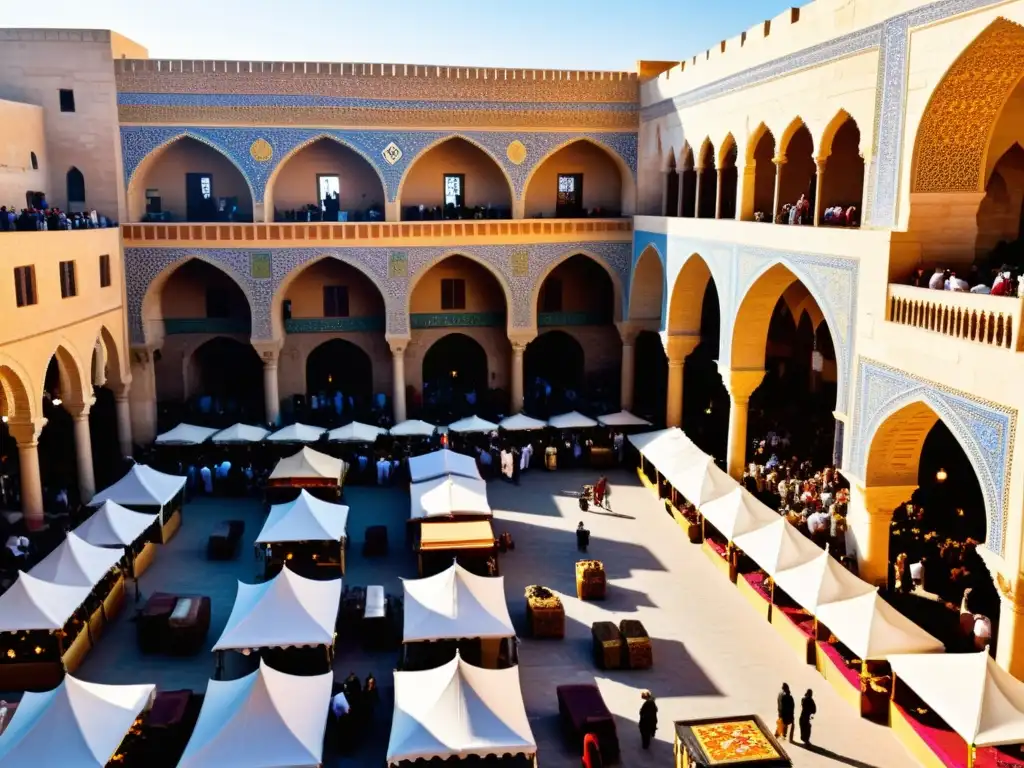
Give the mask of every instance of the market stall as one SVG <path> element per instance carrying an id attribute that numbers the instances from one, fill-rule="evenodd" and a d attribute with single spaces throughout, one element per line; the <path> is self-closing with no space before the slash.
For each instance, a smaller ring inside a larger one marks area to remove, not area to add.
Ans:
<path id="1" fill-rule="evenodd" d="M 89 601 L 93 589 L 87 586 L 69 586 L 47 582 L 22 572 L 8 590 L 0 596 L 0 690 L 43 690 L 57 686 L 65 674 L 78 668 L 92 646 Z"/>
<path id="2" fill-rule="evenodd" d="M 389 430 L 389 434 L 395 438 L 407 438 L 411 437 L 428 438 L 432 437 L 438 428 L 434 425 L 418 419 L 404 421 L 397 424 Z"/>
<path id="3" fill-rule="evenodd" d="M 490 520 L 467 521 L 422 522 L 419 527 L 418 556 L 418 572 L 421 577 L 430 576 L 444 571 L 453 560 L 472 572 L 483 576 L 498 575 L 497 546 Z"/>
<path id="4" fill-rule="evenodd" d="M 330 502 L 337 502 L 342 496 L 342 489 L 347 466 L 343 461 L 304 446 L 297 453 L 280 459 L 269 476 L 267 484 L 266 496 L 268 502 L 282 503 L 295 500 L 303 489 L 320 499 Z"/>
<path id="5" fill-rule="evenodd" d="M 321 501 L 303 488 L 294 501 L 272 506 L 266 522 L 255 540 L 255 546 L 264 554 L 264 578 L 269 578 L 280 572 L 285 562 L 292 571 L 308 577 L 322 578 L 321 573 L 333 577 L 345 573 L 345 552 L 347 541 L 347 523 L 349 510 L 348 506 Z"/>
<path id="6" fill-rule="evenodd" d="M 890 655 L 888 659 L 893 675 L 893 689 L 890 704 L 891 725 L 895 734 L 921 764 L 928 767 L 949 765 L 1008 768 L 1024 765 L 1024 684 L 999 666 L 986 650 L 975 653 Z"/>
<path id="7" fill-rule="evenodd" d="M 330 673 L 308 676 L 293 676 L 278 671 L 261 662 L 257 670 L 239 679 L 227 681 L 210 679 L 195 728 L 178 766 L 182 768 L 217 768 L 223 766 L 259 766 L 263 768 L 319 768 L 323 761 L 323 747 L 334 675 Z"/>
<path id="8" fill-rule="evenodd" d="M 332 661 L 342 589 L 342 579 L 322 581 L 303 578 L 286 567 L 271 580 L 258 584 L 238 583 L 237 595 L 225 628 L 212 650 L 219 654 L 227 650 L 259 653 L 261 659 L 275 668 L 302 674 L 318 673 L 329 669 Z"/>
<path id="9" fill-rule="evenodd" d="M 560 430 L 567 430 L 571 431 L 589 429 L 599 426 L 598 421 L 576 411 L 557 415 L 550 418 L 547 423 L 549 427 Z"/>
<path id="10" fill-rule="evenodd" d="M 168 543 L 182 525 L 182 510 L 184 491 L 187 479 L 183 477 L 159 472 L 146 465 L 134 464 L 128 472 L 118 481 L 95 495 L 87 506 L 98 507 L 108 500 L 128 508 L 142 512 L 148 512 L 158 508 L 160 516 L 160 525 L 161 543 Z"/>
<path id="11" fill-rule="evenodd" d="M 395 671 L 394 676 L 395 705 L 387 756 L 388 766 L 432 765 L 436 761 L 495 756 L 487 765 L 503 768 L 524 768 L 536 764 L 536 744 L 525 709 L 518 669 L 486 669 L 467 663 L 457 652 L 455 658 L 438 668 L 421 671 Z"/>
<path id="12" fill-rule="evenodd" d="M 619 429 L 626 428 L 651 427 L 652 423 L 625 410 L 617 412 L 600 416 L 596 419 L 600 424 L 607 427 Z"/>
<path id="13" fill-rule="evenodd" d="M 498 424 L 486 420 L 474 415 L 454 422 L 448 426 L 448 431 L 452 433 L 463 434 L 481 434 L 495 432 L 498 428 Z"/>
<path id="14" fill-rule="evenodd" d="M 702 451 L 678 428 L 672 427 L 667 429 L 629 435 L 628 440 L 638 452 L 640 457 L 638 472 L 643 482 L 656 487 L 659 497 L 668 499 L 671 504 L 679 506 L 684 498 L 696 505 L 697 501 L 687 497 L 674 487 L 668 475 L 670 471 L 675 472 L 695 462 L 708 462 L 711 458 Z"/>
<path id="15" fill-rule="evenodd" d="M 446 449 L 408 458 L 408 465 L 411 483 L 419 483 L 447 476 L 456 476 L 478 480 L 482 480 L 475 458 Z"/>
<path id="16" fill-rule="evenodd" d="M 138 729 L 137 722 L 152 705 L 155 697 L 155 685 L 105 685 L 84 682 L 67 675 L 55 688 L 42 692 L 26 692 L 21 699 L 9 723 L 0 736 L 0 765 L 15 767 L 20 766 L 92 768 L 103 768 L 112 762 L 123 764 L 130 755 L 130 749 L 123 749 L 130 731 Z"/>
<path id="17" fill-rule="evenodd" d="M 260 427 L 238 423 L 218 432 L 211 437 L 211 442 L 218 445 L 250 445 L 262 442 L 270 434 L 270 430 Z"/>
<path id="18" fill-rule="evenodd" d="M 506 666 L 514 660 L 514 642 L 515 632 L 506 603 L 503 578 L 478 576 L 453 563 L 447 570 L 430 577 L 418 579 L 403 579 L 404 599 L 403 642 L 404 668 L 424 669 L 448 661 L 457 646 L 465 657 L 489 669 Z M 499 662 L 504 654 L 508 662 L 503 665 Z"/>
<path id="19" fill-rule="evenodd" d="M 204 443 L 220 430 L 214 428 L 204 427 L 182 423 L 171 430 L 156 437 L 155 444 L 161 446 L 194 446 Z"/>
<path id="20" fill-rule="evenodd" d="M 312 444 L 317 442 L 322 438 L 326 431 L 323 427 L 312 426 L 300 423 L 296 423 L 280 429 L 265 437 L 266 442 L 275 444 L 286 443 Z"/>
<path id="21" fill-rule="evenodd" d="M 93 546 L 122 549 L 126 560 L 129 575 L 136 580 L 149 567 L 156 552 L 156 541 L 159 537 L 159 513 L 146 513 L 136 512 L 111 501 L 106 501 L 88 518 L 74 530 L 75 534 Z"/>
<path id="22" fill-rule="evenodd" d="M 530 417 L 524 413 L 518 413 L 501 420 L 498 425 L 499 430 L 507 432 L 527 432 L 540 430 L 544 429 L 548 426 L 546 422 L 541 420 Z"/>
<path id="23" fill-rule="evenodd" d="M 776 512 L 750 494 L 742 486 L 737 486 L 726 494 L 704 504 L 700 509 L 700 513 L 706 523 L 710 524 L 721 538 L 721 543 L 714 534 L 705 529 L 702 547 L 717 567 L 724 567 L 732 580 L 737 581 L 739 550 L 733 545 L 737 536 L 752 532 L 778 521 L 780 517 Z M 724 550 L 720 546 L 724 541 Z"/>
<path id="24" fill-rule="evenodd" d="M 121 566 L 124 557 L 123 550 L 95 546 L 85 541 L 74 532 L 70 532 L 54 550 L 29 571 L 29 575 L 39 580 L 59 585 L 89 588 L 90 596 L 87 605 L 91 612 L 90 618 L 93 640 L 97 639 L 104 626 L 117 616 L 124 604 L 124 578 Z"/>
<path id="25" fill-rule="evenodd" d="M 328 442 L 340 443 L 373 444 L 378 438 L 387 434 L 387 430 L 382 428 L 357 422 L 352 422 L 344 426 L 336 428 L 328 432 Z"/>
<path id="26" fill-rule="evenodd" d="M 410 523 L 441 518 L 442 519 L 491 519 L 492 513 L 487 497 L 487 484 L 482 480 L 458 476 L 443 476 L 424 482 L 415 482 L 410 487 L 411 510 Z"/>
<path id="27" fill-rule="evenodd" d="M 708 718 L 675 722 L 675 768 L 707 768 L 727 764 L 732 768 L 789 768 L 793 764 L 780 743 L 757 714 L 725 718 Z"/>

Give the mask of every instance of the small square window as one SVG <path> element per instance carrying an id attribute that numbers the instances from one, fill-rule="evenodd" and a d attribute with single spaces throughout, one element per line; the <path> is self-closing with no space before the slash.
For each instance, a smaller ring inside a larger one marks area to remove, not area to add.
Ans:
<path id="1" fill-rule="evenodd" d="M 104 254 L 100 256 L 99 264 L 100 268 L 100 287 L 103 288 L 111 286 L 110 260 L 110 255 Z"/>
<path id="2" fill-rule="evenodd" d="M 16 293 L 16 303 L 18 307 L 30 306 L 37 303 L 35 290 L 34 267 L 30 265 L 28 266 L 14 267 L 14 273 Z"/>
<path id="3" fill-rule="evenodd" d="M 465 279 L 441 279 L 441 306 L 442 310 L 464 310 L 466 307 Z"/>
<path id="4" fill-rule="evenodd" d="M 541 304 L 541 312 L 548 313 L 556 313 L 562 311 L 562 280 L 550 277 L 544 281 L 541 290 L 540 302 Z"/>
<path id="5" fill-rule="evenodd" d="M 75 102 L 74 91 L 71 89 L 60 89 L 59 92 L 60 112 L 75 112 Z"/>
<path id="6" fill-rule="evenodd" d="M 70 298 L 77 295 L 75 268 L 75 261 L 61 261 L 59 265 L 61 292 L 62 298 Z"/>
<path id="7" fill-rule="evenodd" d="M 323 287 L 323 316 L 338 318 L 349 317 L 349 298 L 347 286 L 328 285 Z"/>

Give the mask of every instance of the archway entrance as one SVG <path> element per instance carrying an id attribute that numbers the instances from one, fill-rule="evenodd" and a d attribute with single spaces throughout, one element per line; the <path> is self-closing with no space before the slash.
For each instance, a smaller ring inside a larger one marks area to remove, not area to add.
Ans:
<path id="1" fill-rule="evenodd" d="M 500 165 L 486 152 L 478 146 L 459 137 L 453 137 L 438 144 L 414 159 L 401 182 L 400 193 L 403 220 L 472 219 L 507 219 L 512 217 L 512 190 L 509 181 Z"/>
<path id="2" fill-rule="evenodd" d="M 540 417 L 578 409 L 585 390 L 585 357 L 582 345 L 566 331 L 553 330 L 542 333 L 527 346 L 524 355 L 524 385 L 530 412 Z"/>
<path id="3" fill-rule="evenodd" d="M 665 415 L 668 377 L 668 360 L 659 334 L 652 331 L 643 331 L 637 335 L 635 343 L 634 412 L 655 424 L 662 424 Z"/>
<path id="4" fill-rule="evenodd" d="M 465 415 L 475 414 L 486 400 L 489 380 L 487 353 L 478 341 L 462 333 L 452 333 L 444 336 L 432 344 L 423 357 L 422 368 L 424 415 L 455 419 Z"/>
<path id="5" fill-rule="evenodd" d="M 78 374 L 59 360 L 56 353 L 51 359 L 45 374 L 41 414 L 48 420 L 38 439 L 38 451 L 40 466 L 40 475 L 43 486 L 44 504 L 53 505 L 59 490 L 67 491 L 69 501 L 73 504 L 78 498 L 78 492 L 75 433 L 72 416 L 64 406 L 64 398 L 73 398 L 71 377 Z"/>
<path id="6" fill-rule="evenodd" d="M 717 363 L 720 347 L 720 313 L 718 293 L 714 279 L 709 276 L 701 302 L 700 327 L 700 341 L 694 350 L 686 359 L 683 371 L 683 384 L 682 423 L 687 434 L 703 451 L 724 460 L 727 445 L 729 398 L 718 369 Z"/>
<path id="7" fill-rule="evenodd" d="M 306 362 L 307 419 L 324 426 L 354 420 L 356 413 L 362 413 L 370 409 L 373 391 L 373 374 L 371 358 L 363 349 L 351 342 L 336 338 L 319 345 L 308 356 Z"/>
<path id="8" fill-rule="evenodd" d="M 189 358 L 187 372 L 190 411 L 196 415 L 198 421 L 215 426 L 229 426 L 237 422 L 260 423 L 264 421 L 263 366 L 261 359 L 251 344 L 232 338 L 219 336 L 206 341 L 196 348 Z"/>

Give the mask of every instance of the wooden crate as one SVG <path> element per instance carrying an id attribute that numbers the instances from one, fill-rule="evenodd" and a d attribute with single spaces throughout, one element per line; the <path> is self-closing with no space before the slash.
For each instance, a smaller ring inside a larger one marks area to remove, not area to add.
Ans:
<path id="1" fill-rule="evenodd" d="M 615 624 L 609 621 L 599 621 L 592 624 L 593 653 L 595 665 L 601 669 L 618 669 L 622 667 L 624 649 L 622 636 Z"/>
<path id="2" fill-rule="evenodd" d="M 606 594 L 606 576 L 603 565 L 600 561 L 592 560 L 584 560 L 576 562 L 576 581 L 577 597 L 582 600 L 597 600 L 604 599 Z"/>
<path id="3" fill-rule="evenodd" d="M 646 669 L 653 666 L 653 650 L 650 638 L 644 627 L 640 621 L 627 619 L 620 622 L 619 629 L 625 646 L 623 658 L 624 666 L 630 669 Z"/>
<path id="4" fill-rule="evenodd" d="M 565 615 L 564 608 L 560 599 L 556 594 L 543 587 L 531 586 L 526 589 L 527 616 L 530 635 L 535 638 L 563 638 L 565 633 Z"/>

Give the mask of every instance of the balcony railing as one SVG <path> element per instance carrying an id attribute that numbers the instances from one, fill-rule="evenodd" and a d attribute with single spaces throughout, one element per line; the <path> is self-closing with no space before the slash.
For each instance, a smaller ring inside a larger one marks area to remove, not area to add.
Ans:
<path id="1" fill-rule="evenodd" d="M 403 241 L 438 239 L 488 240 L 497 238 L 603 240 L 630 240 L 633 227 L 631 219 L 525 219 L 521 220 L 481 220 L 414 222 L 339 223 L 260 223 L 252 224 L 226 223 L 222 224 L 168 223 L 122 224 L 125 245 L 200 243 L 218 242 L 236 245 L 254 244 L 273 245 L 301 245 L 311 243 L 333 243 L 379 241 L 397 244 Z"/>
<path id="2" fill-rule="evenodd" d="M 1020 333 L 1023 301 L 1019 298 L 934 290 L 902 285 L 890 284 L 888 294 L 887 319 L 892 322 L 924 329 L 958 339 L 983 345 L 1021 351 Z"/>
<path id="3" fill-rule="evenodd" d="M 462 327 L 501 327 L 505 325 L 506 318 L 504 312 L 454 312 L 450 313 L 411 313 L 410 318 L 411 329 L 447 328 Z"/>
<path id="4" fill-rule="evenodd" d="M 200 333 L 215 334 L 249 334 L 251 329 L 249 318 L 167 318 L 163 319 L 165 335 L 174 335 Z"/>

